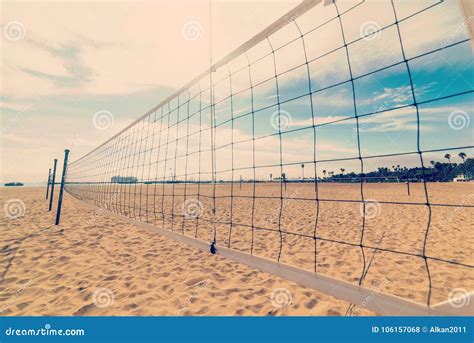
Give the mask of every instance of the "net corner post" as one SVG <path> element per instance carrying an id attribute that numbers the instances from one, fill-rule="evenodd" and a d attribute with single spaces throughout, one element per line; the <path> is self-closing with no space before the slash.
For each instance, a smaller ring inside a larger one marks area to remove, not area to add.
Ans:
<path id="1" fill-rule="evenodd" d="M 51 178 L 51 168 L 49 168 L 47 183 L 46 191 L 46 195 L 45 199 L 48 200 L 49 193 L 49 189 Z"/>
<path id="2" fill-rule="evenodd" d="M 54 195 L 54 190 L 56 173 L 57 163 L 58 159 L 54 159 L 53 172 L 51 178 L 51 183 L 50 181 L 51 187 L 49 202 L 49 207 L 48 212 L 51 212 Z"/>
<path id="3" fill-rule="evenodd" d="M 63 195 L 67 169 L 68 159 L 70 150 L 69 149 L 65 149 L 64 153 L 64 157 L 62 173 L 61 179 L 60 190 L 58 200 L 57 210 L 56 214 L 55 225 L 59 225 L 61 212 Z M 63 229 L 61 229 L 61 232 L 63 232 Z"/>

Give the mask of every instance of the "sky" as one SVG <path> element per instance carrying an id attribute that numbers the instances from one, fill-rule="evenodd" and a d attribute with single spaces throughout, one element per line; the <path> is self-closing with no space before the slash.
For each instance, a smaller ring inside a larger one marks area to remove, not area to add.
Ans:
<path id="1" fill-rule="evenodd" d="M 174 1 L 163 1 L 29 2 L 1 2 L 1 9 L 1 80 L 0 108 L 2 119 L 2 168 L 1 181 L 44 181 L 53 158 L 62 159 L 64 148 L 71 148 L 71 160 L 81 156 L 120 130 L 188 81 L 205 70 L 209 64 L 209 7 L 207 1 Z M 224 2 L 214 1 L 213 6 L 213 58 L 218 59 L 248 39 L 298 3 L 294 1 Z M 94 113 L 107 111 L 113 114 L 114 122 L 105 129 L 96 129 L 93 124 Z M 183 33 L 188 26 L 192 38 L 193 28 L 197 30 L 197 39 L 188 39 Z M 8 24 L 17 22 L 18 26 L 10 25 L 12 40 L 5 34 Z M 15 35 L 15 27 L 19 28 L 19 40 Z"/>
<path id="2" fill-rule="evenodd" d="M 472 46 L 466 29 L 470 21 L 463 19 L 456 1 L 393 1 L 399 22 L 399 34 L 390 1 L 338 1 L 343 31 L 334 4 L 320 4 L 228 64 L 212 73 L 214 81 L 216 169 L 220 179 L 252 178 L 254 157 L 258 179 L 280 174 L 280 163 L 285 164 L 285 172 L 292 177 L 300 176 L 300 164 L 318 159 L 318 173 L 324 170 L 359 172 L 359 143 L 366 171 L 393 165 L 418 166 L 420 158 L 415 154 L 392 157 L 375 156 L 471 146 L 473 138 L 472 124 L 474 73 Z M 208 1 L 102 2 L 2 2 L 1 83 L 0 109 L 2 118 L 1 145 L 1 181 L 44 181 L 53 158 L 62 159 L 64 148 L 71 148 L 71 162 L 76 160 L 115 134 L 209 67 L 209 33 L 212 29 L 212 61 L 218 60 L 297 5 L 298 1 L 213 1 L 211 21 Z M 157 161 L 145 172 L 159 179 L 199 172 L 198 149 L 210 146 L 211 113 L 209 107 L 209 78 L 204 78 L 157 110 L 89 157 L 93 172 L 77 163 L 71 170 L 71 178 L 91 180 L 103 166 L 109 166 L 108 174 L 137 175 L 144 172 L 135 166 L 146 161 Z M 113 163 L 118 151 L 131 147 L 143 152 L 121 169 Z M 425 153 L 425 161 L 444 159 L 444 152 Z M 210 168 L 210 153 L 202 153 L 201 171 Z M 420 138 L 418 142 L 417 114 L 413 94 L 419 106 Z M 165 152 L 154 138 L 167 139 Z M 137 136 L 145 139 L 139 148 Z M 403 52 L 410 68 L 411 83 Z M 307 175 L 315 173 L 308 164 Z M 470 156 L 471 148 L 462 150 Z M 453 150 L 454 157 L 461 150 Z"/>

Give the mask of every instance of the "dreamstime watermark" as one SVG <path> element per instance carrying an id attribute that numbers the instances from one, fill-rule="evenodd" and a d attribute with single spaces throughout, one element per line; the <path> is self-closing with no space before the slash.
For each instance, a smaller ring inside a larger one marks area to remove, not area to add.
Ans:
<path id="1" fill-rule="evenodd" d="M 195 21 L 192 21 L 185 23 L 182 28 L 182 34 L 185 39 L 188 40 L 192 41 L 197 40 L 201 38 L 203 34 L 203 28 L 201 24 L 199 22 Z"/>
<path id="2" fill-rule="evenodd" d="M 6 217 L 10 219 L 16 219 L 24 216 L 26 212 L 26 206 L 22 200 L 20 199 L 9 199 L 4 205 L 3 210 Z"/>
<path id="3" fill-rule="evenodd" d="M 0 129 L 0 134 L 3 135 L 7 134 L 20 120 L 22 116 L 21 113 L 17 113 L 14 117 L 9 119 L 6 124 L 5 126 Z"/>
<path id="4" fill-rule="evenodd" d="M 177 311 L 176 309 L 176 314 L 178 315 L 182 312 L 186 310 L 191 303 L 199 296 L 199 294 L 209 287 L 209 284 L 207 280 L 206 280 L 199 282 L 189 298 L 184 302 L 179 305 Z"/>
<path id="5" fill-rule="evenodd" d="M 272 113 L 270 120 L 270 123 L 273 128 L 280 131 L 288 128 L 291 127 L 292 123 L 292 118 L 289 112 L 283 110 L 279 110 Z"/>
<path id="6" fill-rule="evenodd" d="M 381 35 L 381 28 L 379 24 L 377 22 L 373 21 L 365 21 L 360 27 L 360 36 L 365 40 L 369 41 L 374 40 L 380 37 Z"/>
<path id="7" fill-rule="evenodd" d="M 462 23 L 456 27 L 456 28 L 453 32 L 446 40 L 444 46 L 446 46 L 452 44 L 455 40 L 457 36 L 464 34 L 466 31 L 467 26 L 473 21 L 474 21 L 474 16 L 470 16 L 466 18 L 465 17 Z"/>
<path id="8" fill-rule="evenodd" d="M 92 121 L 95 128 L 101 130 L 105 130 L 109 129 L 113 126 L 115 121 L 114 116 L 110 111 L 104 110 L 100 110 L 93 115 Z"/>
<path id="9" fill-rule="evenodd" d="M 111 203 L 121 194 L 121 191 L 119 190 L 111 196 L 108 197 L 104 203 L 103 207 L 96 211 L 94 213 L 90 218 L 85 221 L 86 225 L 92 225 L 95 221 L 95 220 L 99 218 L 107 211 L 109 211 Z"/>
<path id="10" fill-rule="evenodd" d="M 282 308 L 287 306 L 291 304 L 293 300 L 291 292 L 288 289 L 284 288 L 278 288 L 274 290 L 273 290 L 270 297 L 271 302 L 274 307 L 278 308 Z"/>
<path id="11" fill-rule="evenodd" d="M 288 206 L 288 202 L 286 202 L 284 201 L 282 205 L 283 206 L 278 206 L 275 212 L 271 215 L 267 217 L 265 217 L 264 221 L 268 224 L 270 224 L 275 223 L 278 219 L 281 211 L 282 212 Z M 300 190 L 298 189 L 296 189 L 289 197 L 285 199 L 290 201 L 295 199 L 298 195 Z"/>
<path id="12" fill-rule="evenodd" d="M 363 202 L 360 203 L 360 209 L 359 207 L 361 217 L 363 217 L 367 219 L 371 219 L 375 218 L 380 215 L 382 209 L 380 204 L 377 200 L 373 199 L 368 199 Z M 365 202 L 365 207 L 364 205 Z"/>
<path id="13" fill-rule="evenodd" d="M 439 225 L 442 227 L 444 227 L 449 224 L 452 220 L 458 218 L 460 214 L 464 211 L 464 206 L 466 203 L 470 203 L 471 199 L 474 197 L 474 193 L 470 193 L 466 196 L 464 196 L 460 203 L 456 207 L 445 216 L 443 218 Z"/>
<path id="14" fill-rule="evenodd" d="M 113 293 L 110 289 L 106 288 L 98 288 L 93 294 L 93 304 L 99 308 L 104 308 L 112 305 L 115 299 Z"/>
<path id="15" fill-rule="evenodd" d="M 452 112 L 451 112 L 448 118 L 448 123 L 451 129 L 458 131 L 468 127 L 470 124 L 470 117 L 468 113 L 464 111 L 460 110 L 456 110 Z"/>
<path id="16" fill-rule="evenodd" d="M 18 124 L 24 115 L 23 112 L 24 111 L 20 111 L 16 113 L 14 117 L 9 119 L 6 124 L 6 125 L 1 128 L 0 130 L 0 134 L 3 135 L 7 134 L 12 128 L 16 126 L 17 122 Z"/>
<path id="17" fill-rule="evenodd" d="M 4 35 L 7 40 L 11 42 L 18 41 L 24 39 L 26 34 L 26 29 L 23 23 L 22 23 L 18 21 L 11 21 L 4 26 Z"/>
<path id="18" fill-rule="evenodd" d="M 0 134 L 2 135 L 6 134 L 12 130 L 21 120 L 24 116 L 26 112 L 32 109 L 34 109 L 34 105 L 40 101 L 40 97 L 37 95 L 27 101 L 15 114 L 14 116 L 9 118 L 8 120 L 3 121 L 7 123 L 1 127 L 0 130 Z M 34 137 L 38 139 L 43 136 L 41 135 Z"/>
<path id="19" fill-rule="evenodd" d="M 360 311 L 365 308 L 375 299 L 376 295 L 375 293 L 377 293 L 381 291 L 390 283 L 388 280 L 384 279 L 383 281 L 378 284 L 373 288 L 371 293 L 358 305 L 355 305 L 351 310 L 351 315 L 357 316 L 359 312 Z"/>
<path id="20" fill-rule="evenodd" d="M 17 329 L 10 327 L 5 330 L 5 335 L 8 336 L 85 336 L 85 329 L 53 329 L 50 324 L 45 324 L 44 328 L 34 329 L 28 328 L 30 329 Z"/>
<path id="21" fill-rule="evenodd" d="M 386 112 L 389 108 L 389 101 L 383 101 L 385 102 L 375 107 L 374 105 L 375 110 L 373 114 L 364 118 L 364 121 L 359 123 L 358 127 L 359 128 L 355 127 L 352 129 L 352 139 L 356 139 L 358 135 L 358 131 L 360 133 L 370 129 L 370 124 L 376 123 L 382 113 Z"/>
<path id="22" fill-rule="evenodd" d="M 456 288 L 452 290 L 451 290 L 448 296 L 448 301 L 451 306 L 457 308 L 468 306 L 470 301 L 469 293 L 464 289 L 460 288 Z"/>
<path id="23" fill-rule="evenodd" d="M 31 280 L 28 280 L 26 284 L 24 284 L 21 288 L 17 289 L 17 290 L 14 295 L 7 300 L 0 308 L 0 313 L 2 313 L 7 310 L 10 306 L 16 303 L 17 299 L 23 295 L 27 289 L 31 286 L 32 282 Z"/>
<path id="24" fill-rule="evenodd" d="M 185 218 L 186 219 L 194 219 L 198 218 L 202 215 L 203 211 L 204 208 L 202 203 L 197 199 L 188 199 L 183 203 L 182 207 L 182 211 Z"/>

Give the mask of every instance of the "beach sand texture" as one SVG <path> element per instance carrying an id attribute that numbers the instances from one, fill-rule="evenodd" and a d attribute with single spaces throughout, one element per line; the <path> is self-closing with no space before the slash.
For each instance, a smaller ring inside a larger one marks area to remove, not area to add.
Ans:
<path id="1" fill-rule="evenodd" d="M 17 218 L 2 217 L 2 270 L 0 288 L 0 310 L 2 315 L 344 315 L 349 304 L 277 277 L 173 241 L 125 222 L 66 194 L 60 226 L 54 227 L 54 212 L 48 213 L 43 188 L 5 188 L 0 191 L 2 205 L 12 199 L 22 199 L 26 210 L 24 216 Z M 431 207 L 427 206 L 422 184 L 411 184 L 411 196 L 406 195 L 406 184 L 364 184 L 364 198 L 374 200 L 366 215 L 363 241 L 364 251 L 360 247 L 362 221 L 360 201 L 360 184 L 319 184 L 319 205 L 317 236 L 324 239 L 317 241 L 316 268 L 318 272 L 357 284 L 363 271 L 364 256 L 367 274 L 362 284 L 367 287 L 426 303 L 429 285 L 423 250 L 426 237 L 426 256 L 473 266 L 472 208 L 455 207 L 459 205 L 474 205 L 474 184 L 427 184 Z M 281 262 L 313 271 L 315 267 L 314 229 L 316 218 L 315 190 L 312 184 L 288 184 L 282 207 L 280 201 L 280 184 L 263 183 L 256 186 L 254 203 L 252 184 L 217 185 L 216 190 L 216 217 L 217 244 L 248 252 L 271 259 L 277 259 L 281 246 Z M 102 201 L 109 209 L 131 217 L 208 241 L 212 240 L 212 185 L 186 185 L 136 184 L 102 188 L 70 187 L 70 191 L 88 198 L 102 192 Z M 474 290 L 474 278 L 471 267 L 427 259 L 431 280 L 431 304 L 446 300 L 454 289 Z M 192 204 L 201 203 L 199 218 L 182 216 L 185 201 Z M 371 311 L 355 307 L 349 315 L 374 315 Z M 435 204 L 447 204 L 455 206 L 439 206 Z"/>

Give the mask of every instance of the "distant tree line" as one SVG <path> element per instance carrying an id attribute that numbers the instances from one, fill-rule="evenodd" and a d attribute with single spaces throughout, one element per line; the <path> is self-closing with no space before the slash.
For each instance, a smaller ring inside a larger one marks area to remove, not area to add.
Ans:
<path id="1" fill-rule="evenodd" d="M 338 182 L 350 181 L 352 179 L 358 179 L 363 178 L 368 180 L 366 181 L 374 180 L 374 182 L 379 182 L 385 179 L 392 181 L 395 179 L 401 181 L 419 181 L 423 180 L 423 171 L 425 180 L 432 182 L 447 182 L 452 181 L 456 177 L 463 174 L 465 179 L 471 180 L 474 179 L 474 158 L 466 158 L 467 156 L 463 151 L 457 155 L 462 159 L 462 163 L 459 164 L 451 162 L 452 155 L 446 154 L 444 157 L 448 162 L 442 162 L 428 161 L 429 164 L 424 166 L 424 172 L 421 166 L 417 167 L 409 168 L 394 164 L 391 168 L 387 167 L 380 167 L 375 171 L 364 173 L 365 174 L 352 172 L 345 174 L 343 168 L 338 172 L 323 170 L 324 180 Z"/>
<path id="2" fill-rule="evenodd" d="M 375 171 L 363 173 L 354 173 L 356 172 L 345 173 L 346 168 L 339 168 L 338 172 L 327 170 L 322 170 L 322 176 L 318 175 L 318 180 L 325 182 L 358 182 L 362 179 L 367 182 L 386 182 L 421 181 L 424 179 L 431 182 L 447 182 L 451 181 L 462 174 L 466 180 L 474 180 L 474 158 L 468 158 L 464 152 L 460 152 L 457 156 L 463 161 L 459 164 L 451 162 L 452 156 L 448 153 L 443 156 L 448 162 L 436 162 L 432 160 L 426 163 L 423 170 L 421 166 L 411 168 L 394 165 L 390 167 L 380 167 Z M 275 178 L 273 174 L 269 174 L 269 180 L 259 179 L 261 180 L 244 179 L 240 175 L 240 180 L 216 180 L 217 183 L 238 183 L 278 181 L 289 182 L 314 182 L 314 177 L 305 177 L 304 170 L 306 164 L 301 164 L 301 177 L 289 177 L 285 172 Z M 135 177 L 131 176 L 114 176 L 110 179 L 112 183 L 143 183 L 147 184 L 162 183 L 212 183 L 212 180 L 201 180 L 197 181 L 189 179 L 185 180 L 178 180 L 174 174 L 169 180 L 139 180 Z"/>

